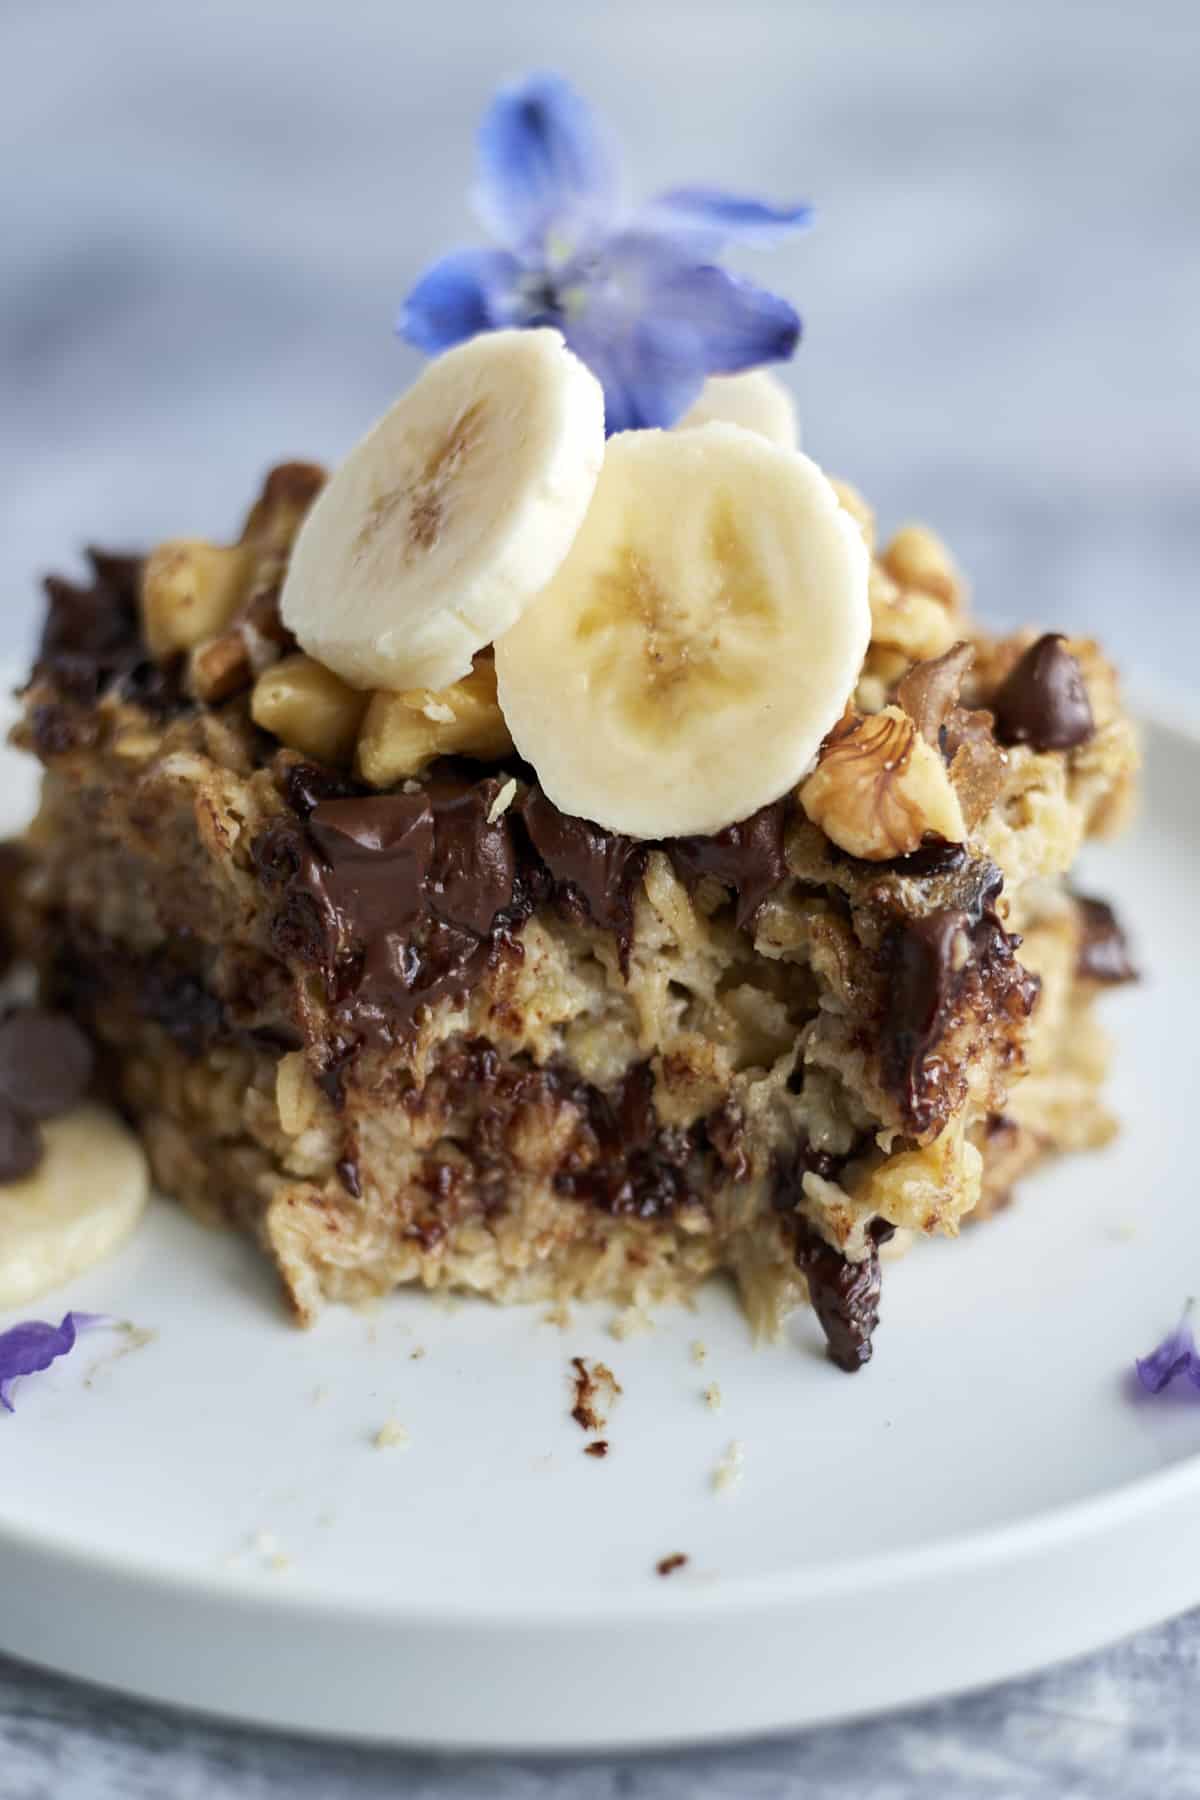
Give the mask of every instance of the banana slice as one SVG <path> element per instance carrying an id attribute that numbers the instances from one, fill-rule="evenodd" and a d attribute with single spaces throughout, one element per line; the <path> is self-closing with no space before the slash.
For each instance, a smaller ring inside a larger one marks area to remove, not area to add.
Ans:
<path id="1" fill-rule="evenodd" d="M 295 543 L 281 597 L 282 618 L 307 653 L 357 688 L 441 690 L 469 673 L 474 655 L 508 627 L 557 570 L 586 512 L 604 455 L 603 392 L 597 380 L 550 328 L 485 333 L 438 358 L 350 453 L 310 509 Z"/>
<path id="2" fill-rule="evenodd" d="M 786 388 L 766 369 L 753 369 L 738 374 L 710 377 L 692 407 L 674 427 L 677 431 L 715 422 L 736 424 L 786 448 L 796 448 L 800 440 L 794 400 Z"/>
<path id="3" fill-rule="evenodd" d="M 42 1123 L 44 1151 L 40 1164 L 28 1178 L 0 1187 L 0 1310 L 17 1307 L 70 1280 L 117 1249 L 133 1231 L 145 1207 L 150 1189 L 146 1160 L 137 1139 L 113 1113 L 95 1104 L 84 1104 L 70 1113 Z"/>
<path id="4" fill-rule="evenodd" d="M 814 462 L 732 425 L 712 424 L 685 432 L 636 431 L 612 437 L 590 510 L 570 552 L 548 587 L 495 647 L 499 701 L 516 745 L 558 808 L 620 832 L 646 838 L 716 832 L 782 795 L 803 776 L 856 684 L 869 641 L 868 558 L 860 533 Z"/>

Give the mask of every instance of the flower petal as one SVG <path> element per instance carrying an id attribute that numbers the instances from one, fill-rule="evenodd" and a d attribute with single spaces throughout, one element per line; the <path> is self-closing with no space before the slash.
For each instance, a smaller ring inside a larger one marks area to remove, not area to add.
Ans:
<path id="1" fill-rule="evenodd" d="M 450 253 L 426 271 L 409 294 L 396 324 L 396 332 L 414 347 L 435 354 L 482 331 L 500 328 L 516 321 L 521 264 L 508 252 L 491 249 L 465 249 Z"/>
<path id="2" fill-rule="evenodd" d="M 676 188 L 656 197 L 639 217 L 639 222 L 652 229 L 675 235 L 697 253 L 711 255 L 727 240 L 755 247 L 768 247 L 812 223 L 815 210 L 803 202 L 778 208 L 766 202 L 702 186 Z"/>
<path id="3" fill-rule="evenodd" d="M 78 1332 L 111 1322 L 102 1315 L 68 1312 L 58 1327 L 42 1321 L 29 1321 L 19 1324 L 0 1334 L 0 1406 L 13 1412 L 12 1394 L 14 1383 L 21 1377 L 46 1370 L 56 1360 L 74 1349 Z"/>
<path id="4" fill-rule="evenodd" d="M 608 135 L 582 97 L 563 78 L 543 72 L 501 89 L 484 119 L 478 136 L 479 176 L 475 194 L 476 207 L 487 226 L 506 244 L 526 252 L 545 245 L 550 234 L 562 238 L 571 248 L 613 219 L 617 203 L 619 165 Z"/>
<path id="5" fill-rule="evenodd" d="M 703 374 L 728 373 L 791 357 L 800 338 L 801 322 L 794 308 L 784 299 L 712 264 L 678 264 L 655 275 L 645 308 L 664 356 L 670 342 L 673 361 L 689 364 Z"/>
<path id="6" fill-rule="evenodd" d="M 619 332 L 592 324 L 590 320 L 565 326 L 566 343 L 600 380 L 605 396 L 605 429 L 608 436 L 625 430 L 669 427 L 692 406 L 703 384 L 703 375 L 690 366 L 682 366 L 669 354 L 663 355 L 653 336 L 634 321 L 626 321 Z"/>
<path id="7" fill-rule="evenodd" d="M 1179 1323 L 1146 1357 L 1137 1359 L 1135 1364 L 1138 1381 L 1148 1393 L 1157 1394 L 1163 1391 L 1178 1374 L 1185 1374 L 1193 1384 L 1200 1387 L 1200 1360 L 1188 1316 L 1191 1309 L 1189 1305 Z"/>

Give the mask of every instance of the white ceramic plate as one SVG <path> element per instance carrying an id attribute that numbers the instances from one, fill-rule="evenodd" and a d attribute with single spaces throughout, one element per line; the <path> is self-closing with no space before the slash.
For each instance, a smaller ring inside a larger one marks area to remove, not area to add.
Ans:
<path id="1" fill-rule="evenodd" d="M 291 1327 L 252 1252 L 162 1203 L 126 1253 L 37 1310 L 55 1318 L 69 1305 L 129 1317 L 155 1338 L 120 1357 L 100 1338 L 22 1389 L 14 1417 L 0 1417 L 0 1648 L 74 1674 L 239 1719 L 309 1731 L 442 1746 L 609 1747 L 754 1733 L 888 1707 L 1014 1674 L 1083 1651 L 1200 1601 L 1200 1403 L 1135 1399 L 1128 1370 L 1200 1288 L 1200 1197 L 1189 1133 L 1200 1112 L 1194 1029 L 1200 1005 L 1194 895 L 1200 890 L 1200 739 L 1160 725 L 1148 732 L 1148 803 L 1136 838 L 1088 859 L 1088 884 L 1113 896 L 1131 923 L 1148 980 L 1107 1004 L 1121 1046 L 1114 1095 L 1127 1129 L 1115 1146 L 1039 1175 L 999 1220 L 888 1267 L 874 1364 L 850 1379 L 825 1362 L 814 1322 L 799 1318 L 787 1346 L 756 1351 L 727 1293 L 714 1287 L 695 1313 L 662 1314 L 653 1332 L 614 1342 L 605 1310 L 578 1310 L 566 1331 L 530 1311 L 398 1296 L 370 1314 L 333 1310 L 307 1335 Z M 569 1356 L 603 1357 L 623 1384 L 603 1462 L 589 1457 L 570 1409 Z M 735 1439 L 745 1448 L 742 1484 L 717 1493 L 712 1472 Z M 374 1435 L 392 1419 L 412 1434 L 408 1449 L 375 1447 Z M 690 1561 L 665 1580 L 654 1565 L 676 1551 Z M 716 1381 L 724 1407 L 710 1411 L 701 1390 Z"/>

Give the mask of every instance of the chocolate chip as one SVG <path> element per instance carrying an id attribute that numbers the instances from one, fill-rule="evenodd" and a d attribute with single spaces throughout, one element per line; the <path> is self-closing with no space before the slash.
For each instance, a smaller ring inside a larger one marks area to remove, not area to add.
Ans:
<path id="1" fill-rule="evenodd" d="M 1068 750 L 1084 743 L 1094 734 L 1094 721 L 1079 663 L 1066 648 L 1062 635 L 1053 633 L 1042 636 L 1025 652 L 991 700 L 991 708 L 995 716 L 997 737 L 1005 744 L 1028 744 L 1037 751 Z"/>
<path id="2" fill-rule="evenodd" d="M 66 1111 L 86 1094 L 95 1063 L 90 1042 L 70 1018 L 38 1008 L 13 1012 L 0 1023 L 0 1099 L 32 1118 L 47 1118 Z"/>
<path id="3" fill-rule="evenodd" d="M 8 1184 L 21 1180 L 35 1170 L 41 1159 L 43 1146 L 39 1127 L 33 1119 L 9 1104 L 0 1101 L 0 1184 Z M 0 1214 L 5 1203 L 0 1197 Z"/>
<path id="4" fill-rule="evenodd" d="M 667 840 L 665 847 L 679 878 L 692 890 L 707 876 L 732 889 L 737 895 L 736 923 L 740 929 L 749 926 L 768 895 L 785 878 L 787 867 L 784 846 L 785 827 L 790 808 L 788 800 L 780 800 L 759 809 L 746 820 L 734 824 L 714 835 Z"/>
<path id="5" fill-rule="evenodd" d="M 1117 985 L 1135 981 L 1140 977 L 1132 961 L 1126 935 L 1112 907 L 1103 900 L 1076 895 L 1075 903 L 1079 913 L 1082 931 L 1078 950 L 1076 971 L 1078 978 L 1107 985 Z"/>

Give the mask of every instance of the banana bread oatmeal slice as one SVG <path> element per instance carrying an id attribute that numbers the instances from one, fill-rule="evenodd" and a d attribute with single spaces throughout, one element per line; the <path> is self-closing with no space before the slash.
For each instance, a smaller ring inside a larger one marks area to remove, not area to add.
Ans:
<path id="1" fill-rule="evenodd" d="M 16 928 L 52 1002 L 69 1007 L 105 1047 L 110 1086 L 141 1134 L 161 1187 L 206 1219 L 245 1230 L 273 1261 L 296 1316 L 408 1284 L 473 1291 L 504 1301 L 597 1296 L 639 1306 L 685 1298 L 715 1270 L 730 1271 L 756 1329 L 772 1333 L 792 1307 L 810 1298 L 837 1363 L 852 1370 L 870 1357 L 885 1243 L 958 1227 L 1005 1202 L 1018 1176 L 1046 1154 L 1103 1143 L 1114 1127 L 1100 1097 L 1106 1057 L 1092 1011 L 1099 990 L 1132 974 L 1116 920 L 1068 882 L 1082 840 L 1117 828 L 1131 801 L 1137 746 L 1110 668 L 1095 643 L 1052 636 L 987 639 L 970 620 L 960 578 L 933 534 L 910 528 L 872 557 L 870 646 L 852 704 L 799 789 L 712 836 L 636 840 L 560 812 L 510 746 L 487 650 L 454 690 L 363 694 L 299 652 L 280 621 L 278 597 L 296 527 L 322 483 L 318 469 L 290 464 L 273 472 L 232 549 L 184 539 L 141 559 L 93 554 L 90 586 L 49 581 L 47 621 L 16 739 L 45 765 L 42 801 L 17 879 Z M 858 495 L 839 493 L 870 545 L 874 523 Z"/>

